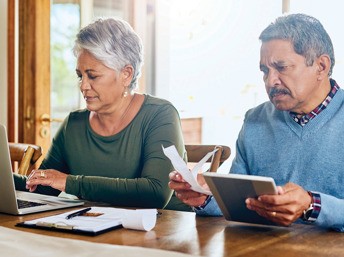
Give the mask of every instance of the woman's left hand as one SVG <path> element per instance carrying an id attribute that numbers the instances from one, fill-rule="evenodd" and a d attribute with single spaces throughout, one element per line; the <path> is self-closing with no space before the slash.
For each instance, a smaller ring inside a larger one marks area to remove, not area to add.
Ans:
<path id="1" fill-rule="evenodd" d="M 35 191 L 38 185 L 49 186 L 61 191 L 65 191 L 66 182 L 68 174 L 63 173 L 56 170 L 50 169 L 46 169 L 48 170 L 32 170 L 26 181 L 26 188 L 30 190 L 30 192 L 31 192 Z"/>

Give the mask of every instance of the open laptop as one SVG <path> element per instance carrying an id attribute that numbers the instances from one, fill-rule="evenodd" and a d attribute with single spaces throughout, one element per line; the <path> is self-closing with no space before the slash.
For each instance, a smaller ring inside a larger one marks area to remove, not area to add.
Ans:
<path id="1" fill-rule="evenodd" d="M 21 191 L 16 191 L 15 189 L 8 143 L 6 129 L 1 123 L 0 125 L 0 212 L 17 215 L 21 215 L 57 209 L 79 206 L 84 204 L 84 202 L 76 200 L 69 199 Z"/>

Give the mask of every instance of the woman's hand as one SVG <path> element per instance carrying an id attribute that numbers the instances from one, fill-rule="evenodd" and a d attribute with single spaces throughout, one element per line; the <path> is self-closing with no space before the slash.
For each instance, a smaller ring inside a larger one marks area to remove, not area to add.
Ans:
<path id="1" fill-rule="evenodd" d="M 256 211 L 259 215 L 271 220 L 280 225 L 288 226 L 299 218 L 300 218 L 304 210 L 308 208 L 311 202 L 311 198 L 309 194 L 300 186 L 293 183 L 289 183 L 282 187 L 278 186 L 278 195 L 262 195 L 257 198 L 259 199 L 247 198 L 246 201 L 247 208 L 251 210 Z"/>
<path id="2" fill-rule="evenodd" d="M 190 189 L 191 185 L 183 180 L 182 176 L 177 172 L 176 171 L 172 171 L 169 175 L 169 177 L 171 181 L 169 183 L 169 187 L 175 191 L 175 195 L 184 203 L 191 206 L 199 206 L 203 204 L 207 196 L 207 195 L 200 193 L 194 191 Z M 205 181 L 203 176 L 199 173 L 197 179 L 198 182 L 204 189 L 209 190 L 209 188 Z"/>
<path id="3" fill-rule="evenodd" d="M 32 170 L 26 182 L 26 188 L 30 190 L 30 192 L 31 192 L 35 191 L 38 185 L 49 186 L 61 191 L 65 191 L 66 182 L 67 178 L 68 175 L 59 171 L 51 169 L 46 169 L 48 170 Z"/>

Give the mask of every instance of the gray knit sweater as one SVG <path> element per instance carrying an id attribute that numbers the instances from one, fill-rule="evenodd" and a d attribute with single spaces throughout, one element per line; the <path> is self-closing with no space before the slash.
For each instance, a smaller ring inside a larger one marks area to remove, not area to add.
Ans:
<path id="1" fill-rule="evenodd" d="M 318 115 L 302 127 L 292 119 L 287 111 L 278 111 L 270 102 L 266 102 L 253 109 L 249 110 L 246 114 L 243 126 L 239 134 L 236 147 L 237 152 L 231 168 L 231 173 L 247 174 L 273 177 L 277 185 L 284 186 L 287 182 L 292 182 L 301 186 L 307 191 L 319 192 L 321 197 L 321 211 L 315 224 L 333 228 L 344 233 L 344 113 L 344 92 L 340 88 L 327 107 Z M 202 210 L 197 214 L 216 215 L 222 214 L 214 199 Z"/>

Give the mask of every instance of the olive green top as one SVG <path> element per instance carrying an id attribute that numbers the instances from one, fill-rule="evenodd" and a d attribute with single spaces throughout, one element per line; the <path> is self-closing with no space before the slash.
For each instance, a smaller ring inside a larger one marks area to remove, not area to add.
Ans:
<path id="1" fill-rule="evenodd" d="M 91 201 L 106 202 L 116 206 L 148 207 L 163 208 L 171 198 L 172 192 L 168 186 L 169 179 L 168 174 L 174 169 L 170 161 L 163 153 L 162 146 L 167 147 L 171 145 L 175 145 L 180 155 L 186 160 L 186 152 L 184 147 L 179 115 L 177 111 L 170 102 L 146 94 L 144 103 L 135 117 L 126 128 L 114 135 L 106 137 L 101 136 L 93 131 L 89 122 L 89 111 L 85 109 L 73 112 L 66 118 L 56 134 L 46 156 L 41 165 L 40 169 L 56 169 L 69 175 L 66 182 L 66 193 L 75 195 L 80 198 Z M 59 194 L 57 190 L 47 187 L 39 186 L 37 191 L 46 194 Z M 22 190 L 25 185 L 26 177 L 15 176 L 17 189 Z"/>

